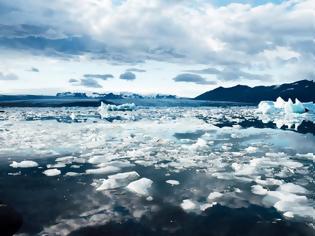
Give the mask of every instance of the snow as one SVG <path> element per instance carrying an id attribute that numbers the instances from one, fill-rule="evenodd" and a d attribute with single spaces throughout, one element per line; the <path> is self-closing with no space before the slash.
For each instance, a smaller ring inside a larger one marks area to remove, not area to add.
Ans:
<path id="1" fill-rule="evenodd" d="M 95 190 L 99 191 L 111 189 L 120 188 L 118 187 L 123 187 L 127 186 L 130 182 L 140 177 L 138 173 L 134 171 L 132 171 L 130 172 L 119 173 L 117 174 L 108 176 L 108 179 L 103 180 L 102 184 Z"/>
<path id="2" fill-rule="evenodd" d="M 140 195 L 147 196 L 149 195 L 149 188 L 150 190 L 152 183 L 153 185 L 153 181 L 147 178 L 141 178 L 141 179 L 134 181 L 128 184 L 126 188 L 130 191 L 136 193 Z"/>
<path id="3" fill-rule="evenodd" d="M 107 166 L 105 167 L 94 169 L 88 169 L 85 171 L 87 175 L 88 174 L 108 174 L 116 172 L 119 172 L 121 169 L 119 167 L 111 166 Z"/>
<path id="4" fill-rule="evenodd" d="M 37 167 L 38 165 L 38 163 L 34 161 L 25 160 L 20 162 L 13 161 L 10 165 L 11 167 L 16 168 L 28 168 Z"/>
<path id="5" fill-rule="evenodd" d="M 57 169 L 47 169 L 49 170 L 45 170 L 43 173 L 44 175 L 49 176 L 56 176 L 61 174 L 61 171 Z"/>
<path id="6" fill-rule="evenodd" d="M 180 205 L 183 210 L 188 211 L 194 210 L 197 206 L 193 201 L 189 199 L 185 199 Z"/>
<path id="7" fill-rule="evenodd" d="M 175 185 L 179 185 L 180 184 L 179 181 L 175 180 L 168 180 L 165 182 L 173 186 Z"/>

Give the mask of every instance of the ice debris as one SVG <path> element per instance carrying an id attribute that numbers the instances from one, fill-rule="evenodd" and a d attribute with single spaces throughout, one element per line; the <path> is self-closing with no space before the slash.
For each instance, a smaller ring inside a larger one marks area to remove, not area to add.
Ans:
<path id="1" fill-rule="evenodd" d="M 100 191 L 105 190 L 118 188 L 127 186 L 130 182 L 140 177 L 138 173 L 134 171 L 129 172 L 119 173 L 117 174 L 108 176 L 108 179 L 103 180 L 103 183 L 95 190 Z"/>
<path id="2" fill-rule="evenodd" d="M 126 188 L 130 191 L 136 193 L 140 195 L 147 196 L 149 195 L 149 190 L 151 186 L 153 183 L 153 181 L 147 178 L 141 178 L 141 179 L 134 181 L 129 184 L 128 184 Z"/>
<path id="3" fill-rule="evenodd" d="M 49 176 L 56 176 L 61 174 L 61 171 L 57 169 L 47 169 L 49 170 L 45 170 L 43 173 L 44 175 Z"/>
<path id="4" fill-rule="evenodd" d="M 180 184 L 179 181 L 175 180 L 168 180 L 165 182 L 173 186 L 175 185 L 179 185 Z"/>
<path id="5" fill-rule="evenodd" d="M 181 206 L 183 210 L 187 211 L 194 210 L 197 206 L 193 201 L 189 199 L 185 199 L 180 205 Z"/>
<path id="6" fill-rule="evenodd" d="M 30 161 L 27 160 L 19 162 L 13 161 L 10 165 L 11 167 L 16 168 L 28 168 L 37 167 L 38 165 L 38 163 L 34 161 Z"/>

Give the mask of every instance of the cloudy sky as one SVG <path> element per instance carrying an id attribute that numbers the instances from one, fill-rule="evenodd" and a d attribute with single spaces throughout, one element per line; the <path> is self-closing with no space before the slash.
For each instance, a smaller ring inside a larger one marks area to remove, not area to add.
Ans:
<path id="1" fill-rule="evenodd" d="M 194 96 L 218 86 L 232 86 L 237 84 L 258 85 L 266 85 L 315 78 L 315 0 L 307 0 L 270 1 L 264 0 L 249 1 L 207 0 L 79 0 L 53 0 L 49 1 L 37 0 L 0 0 L 0 94 L 24 93 L 35 94 L 52 94 L 60 91 L 115 92 L 126 91 L 147 94 L 156 93 L 175 94 L 181 96 Z"/>

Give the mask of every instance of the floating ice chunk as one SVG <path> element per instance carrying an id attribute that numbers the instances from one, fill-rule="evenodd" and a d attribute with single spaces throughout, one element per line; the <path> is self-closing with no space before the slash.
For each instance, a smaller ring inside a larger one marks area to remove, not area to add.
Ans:
<path id="1" fill-rule="evenodd" d="M 70 177 L 81 175 L 80 173 L 72 172 L 68 172 L 64 175 L 67 176 L 72 176 Z"/>
<path id="2" fill-rule="evenodd" d="M 245 151 L 248 153 L 253 153 L 257 152 L 258 148 L 256 147 L 250 146 L 246 148 L 245 147 Z"/>
<path id="3" fill-rule="evenodd" d="M 268 190 L 259 185 L 255 185 L 251 186 L 251 189 L 252 193 L 256 194 L 257 195 L 266 195 L 268 192 Z"/>
<path id="4" fill-rule="evenodd" d="M 7 174 L 10 176 L 18 176 L 22 174 L 21 171 L 17 171 L 19 172 L 9 173 Z"/>
<path id="5" fill-rule="evenodd" d="M 280 185 L 280 187 L 276 190 L 278 191 L 287 192 L 289 193 L 304 194 L 308 192 L 304 187 L 291 183 L 285 183 L 287 184 Z"/>
<path id="6" fill-rule="evenodd" d="M 268 186 L 273 185 L 282 185 L 283 183 L 283 181 L 281 180 L 276 179 L 272 178 L 268 178 L 264 180 L 263 180 L 259 177 L 258 176 L 255 180 L 256 183 L 262 185 Z"/>
<path id="7" fill-rule="evenodd" d="M 214 201 L 216 199 L 217 199 L 223 196 L 223 194 L 219 192 L 214 192 L 210 193 L 207 199 L 209 199 L 207 200 L 211 202 Z"/>
<path id="8" fill-rule="evenodd" d="M 307 159 L 315 161 L 315 154 L 311 153 L 301 154 L 298 153 L 297 155 L 298 157 L 302 157 Z"/>
<path id="9" fill-rule="evenodd" d="M 103 180 L 103 183 L 95 190 L 99 191 L 117 188 L 126 186 L 132 181 L 140 177 L 138 173 L 134 171 L 132 171 L 130 172 L 120 173 L 113 175 L 108 176 L 108 179 Z"/>
<path id="10" fill-rule="evenodd" d="M 192 145 L 191 144 L 191 149 L 200 149 L 204 148 L 208 146 L 206 141 L 204 139 L 200 138 L 198 138 L 197 142 Z"/>
<path id="11" fill-rule="evenodd" d="M 275 104 L 274 102 L 274 107 L 276 108 L 283 109 L 285 105 L 286 102 L 280 97 L 279 96 L 276 100 Z"/>
<path id="12" fill-rule="evenodd" d="M 288 211 L 283 214 L 283 215 L 288 218 L 293 218 L 294 216 L 293 212 Z"/>
<path id="13" fill-rule="evenodd" d="M 297 99 L 296 98 L 295 103 L 294 105 L 291 99 L 289 99 L 286 103 L 284 107 L 285 112 L 288 113 L 303 113 L 305 112 L 305 108 L 301 102 Z"/>
<path id="14" fill-rule="evenodd" d="M 56 176 L 61 174 L 61 171 L 57 169 L 49 169 L 47 170 L 46 170 L 42 173 L 45 174 L 47 176 Z"/>
<path id="15" fill-rule="evenodd" d="M 194 210 L 197 206 L 193 201 L 189 199 L 185 199 L 180 205 L 181 206 L 183 210 L 187 211 Z"/>
<path id="16" fill-rule="evenodd" d="M 175 185 L 179 185 L 180 184 L 179 181 L 175 180 L 168 180 L 165 182 L 173 186 Z"/>
<path id="17" fill-rule="evenodd" d="M 62 162 L 68 164 L 70 164 L 77 158 L 73 156 L 64 156 L 66 157 L 62 157 L 56 158 L 56 160 L 54 161 L 58 162 Z"/>
<path id="18" fill-rule="evenodd" d="M 30 161 L 27 160 L 19 162 L 13 161 L 10 165 L 11 167 L 16 168 L 28 168 L 37 167 L 38 165 L 38 163 L 34 161 Z"/>
<path id="19" fill-rule="evenodd" d="M 106 116 L 108 111 L 131 111 L 136 109 L 136 105 L 133 103 L 129 103 L 118 105 L 106 104 L 102 102 L 101 101 L 101 105 L 97 108 L 98 112 L 102 117 L 104 117 Z"/>
<path id="20" fill-rule="evenodd" d="M 149 190 L 151 186 L 153 183 L 153 181 L 147 178 L 141 178 L 141 179 L 131 182 L 126 188 L 130 191 L 136 193 L 140 195 L 144 195 L 145 196 L 149 195 Z"/>
<path id="21" fill-rule="evenodd" d="M 107 174 L 111 173 L 118 172 L 121 170 L 119 167 L 111 166 L 107 166 L 105 167 L 94 169 L 87 169 L 86 172 L 85 170 L 86 174 Z"/>
<path id="22" fill-rule="evenodd" d="M 200 206 L 200 210 L 203 211 L 204 211 L 209 208 L 212 207 L 218 203 L 216 202 L 211 202 L 213 203 L 209 203 L 201 204 Z"/>
<path id="23" fill-rule="evenodd" d="M 258 111 L 264 114 L 273 113 L 275 110 L 274 103 L 271 101 L 261 101 L 258 106 Z"/>
<path id="24" fill-rule="evenodd" d="M 46 165 L 48 169 L 49 168 L 63 168 L 67 166 L 63 163 L 58 163 L 56 164 L 48 164 Z"/>

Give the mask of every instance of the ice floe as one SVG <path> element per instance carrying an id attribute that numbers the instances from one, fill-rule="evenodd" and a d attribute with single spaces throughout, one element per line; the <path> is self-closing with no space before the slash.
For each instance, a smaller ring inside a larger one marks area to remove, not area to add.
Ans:
<path id="1" fill-rule="evenodd" d="M 197 204 L 193 202 L 193 201 L 189 199 L 185 199 L 185 201 L 184 199 L 180 205 L 182 209 L 186 211 L 190 211 L 195 209 L 197 208 Z"/>
<path id="2" fill-rule="evenodd" d="M 38 165 L 38 163 L 34 161 L 25 160 L 20 162 L 13 161 L 10 165 L 11 167 L 16 168 L 28 168 L 37 167 Z"/>
<path id="3" fill-rule="evenodd" d="M 149 195 L 149 191 L 153 182 L 153 181 L 147 178 L 141 178 L 141 179 L 134 181 L 128 184 L 126 188 L 130 191 L 136 193 L 140 195 L 148 196 Z"/>
<path id="4" fill-rule="evenodd" d="M 88 169 L 85 171 L 87 175 L 88 174 L 108 174 L 118 172 L 121 170 L 119 167 L 111 166 L 107 166 L 105 167 L 94 169 Z"/>
<path id="5" fill-rule="evenodd" d="M 102 183 L 96 190 L 99 191 L 111 189 L 113 189 L 126 186 L 132 181 L 139 178 L 140 177 L 138 173 L 134 171 L 129 172 L 120 173 L 113 175 L 109 175 L 107 179 L 103 180 Z"/>
<path id="6" fill-rule="evenodd" d="M 56 176 L 61 174 L 61 171 L 57 169 L 50 169 L 43 171 L 43 174 L 47 176 Z"/>
<path id="7" fill-rule="evenodd" d="M 224 195 L 222 193 L 218 192 L 213 192 L 209 194 L 207 199 L 208 199 L 209 202 L 212 202 L 217 199 L 222 197 Z"/>
<path id="8" fill-rule="evenodd" d="M 165 182 L 173 186 L 175 185 L 179 185 L 180 184 L 179 181 L 175 180 L 168 180 Z"/>

